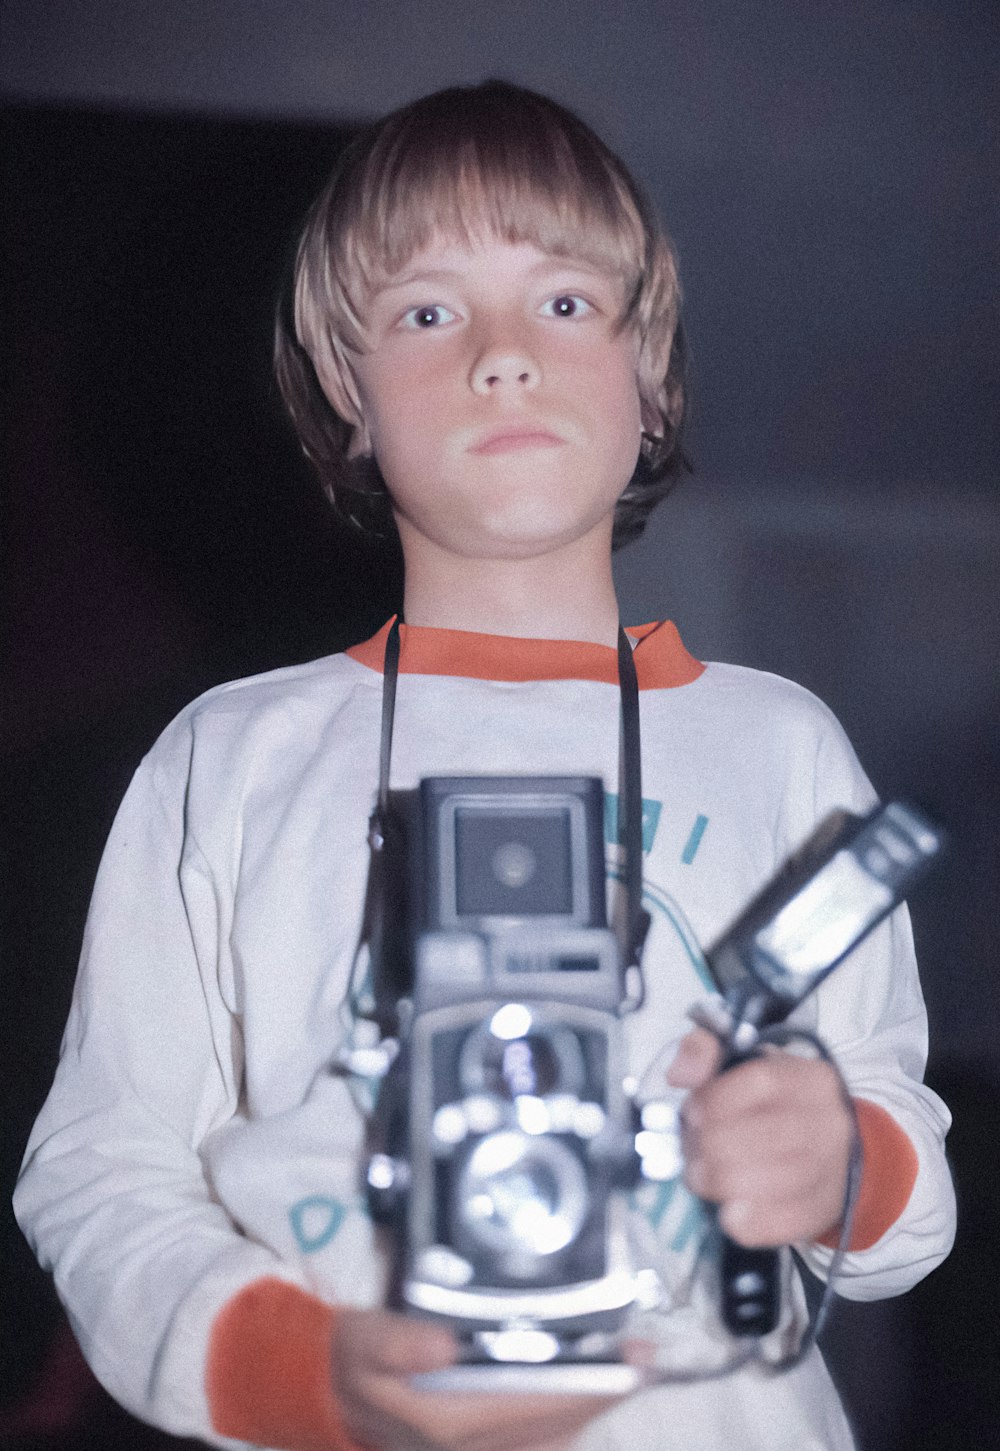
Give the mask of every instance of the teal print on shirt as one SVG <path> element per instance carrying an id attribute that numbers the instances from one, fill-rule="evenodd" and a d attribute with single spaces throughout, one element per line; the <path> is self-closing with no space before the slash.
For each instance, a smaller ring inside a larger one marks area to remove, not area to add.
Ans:
<path id="1" fill-rule="evenodd" d="M 677 1177 L 661 1184 L 641 1186 L 633 1195 L 633 1205 L 648 1221 L 654 1230 L 659 1232 L 666 1238 L 666 1248 L 675 1253 L 683 1252 L 694 1241 L 701 1241 L 706 1233 L 707 1221 L 703 1203 L 687 1189 L 681 1178 Z"/>
<path id="2" fill-rule="evenodd" d="M 708 819 L 704 814 L 698 814 L 681 855 L 681 863 L 689 866 L 693 861 L 708 823 Z"/>
<path id="3" fill-rule="evenodd" d="M 642 805 L 642 851 L 647 854 L 651 851 L 662 810 L 662 801 L 643 798 Z M 623 844 L 619 820 L 619 798 L 617 794 L 605 792 L 604 801 L 604 830 L 606 844 L 619 845 Z"/>
<path id="4" fill-rule="evenodd" d="M 657 800 L 643 798 L 642 808 L 642 842 L 644 855 L 651 851 L 659 824 L 663 803 Z M 604 826 L 605 842 L 610 845 L 623 845 L 619 814 L 619 797 L 614 793 L 605 792 L 604 801 Z M 680 859 L 683 865 L 692 865 L 710 819 L 700 812 L 696 817 L 683 848 Z"/>
<path id="5" fill-rule="evenodd" d="M 346 1216 L 346 1206 L 338 1200 L 323 1195 L 313 1195 L 300 1200 L 289 1209 L 289 1220 L 298 1245 L 303 1254 L 315 1253 L 327 1245 L 337 1234 Z"/>

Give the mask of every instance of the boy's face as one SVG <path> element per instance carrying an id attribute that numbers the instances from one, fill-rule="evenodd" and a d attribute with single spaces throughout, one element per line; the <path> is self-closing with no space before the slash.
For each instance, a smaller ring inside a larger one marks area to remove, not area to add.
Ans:
<path id="1" fill-rule="evenodd" d="M 411 530 L 446 552 L 470 558 L 525 558 L 553 550 L 595 531 L 609 542 L 615 503 L 633 473 L 640 444 L 640 401 L 636 379 L 637 343 L 631 330 L 619 327 L 624 301 L 622 280 L 582 260 L 551 255 L 530 244 L 487 239 L 474 245 L 442 239 L 423 250 L 372 295 L 365 320 L 368 349 L 353 362 L 361 416 L 393 502 L 405 547 Z"/>

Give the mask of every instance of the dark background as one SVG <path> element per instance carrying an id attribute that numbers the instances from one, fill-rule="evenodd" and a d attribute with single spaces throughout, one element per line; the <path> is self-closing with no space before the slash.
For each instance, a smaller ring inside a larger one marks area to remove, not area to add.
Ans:
<path id="1" fill-rule="evenodd" d="M 948 863 L 913 904 L 932 1031 L 930 1078 L 956 1113 L 949 1147 L 960 1195 L 960 1238 L 951 1259 L 911 1295 L 876 1306 L 841 1306 L 829 1347 L 866 1451 L 1000 1446 L 995 1420 L 1000 1047 L 995 935 L 1000 857 L 996 255 L 997 17 L 986 4 L 762 5 L 753 24 L 737 5 L 461 6 L 462 33 L 448 29 L 449 6 L 337 6 L 265 6 L 167 7 L 159 19 L 111 2 L 84 7 L 7 5 L 3 22 L 3 244 L 5 533 L 3 1024 L 5 1197 L 54 1066 L 93 874 L 114 809 L 140 754 L 187 699 L 215 682 L 339 649 L 377 629 L 399 595 L 398 561 L 337 529 L 280 415 L 269 373 L 271 301 L 299 220 L 353 121 L 436 85 L 498 72 L 549 90 L 594 120 L 652 188 L 680 245 L 694 355 L 694 452 L 699 469 L 616 566 L 626 619 L 673 615 L 695 653 L 776 669 L 814 688 L 842 717 L 879 789 L 912 793 L 947 821 L 955 843 Z M 168 1445 L 115 1409 L 79 1367 L 50 1290 L 4 1211 L 1 1444 L 22 1449 Z"/>

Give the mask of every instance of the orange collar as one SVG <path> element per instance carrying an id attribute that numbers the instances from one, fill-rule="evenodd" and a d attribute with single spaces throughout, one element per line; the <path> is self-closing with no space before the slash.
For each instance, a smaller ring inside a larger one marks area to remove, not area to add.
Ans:
<path id="1" fill-rule="evenodd" d="M 614 648 L 587 642 L 502 636 L 400 624 L 400 674 L 445 676 L 511 682 L 577 679 L 617 685 L 617 656 Z M 636 642 L 634 657 L 640 690 L 671 688 L 694 682 L 706 668 L 687 652 L 672 621 L 662 621 L 631 628 L 627 632 Z M 390 619 L 372 638 L 347 650 L 349 657 L 381 674 Z"/>

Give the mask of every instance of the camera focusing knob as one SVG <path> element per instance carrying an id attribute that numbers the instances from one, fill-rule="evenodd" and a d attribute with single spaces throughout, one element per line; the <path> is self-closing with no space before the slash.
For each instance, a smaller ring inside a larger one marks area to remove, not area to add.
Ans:
<path id="1" fill-rule="evenodd" d="M 342 1071 L 354 1076 L 379 1080 L 386 1076 L 399 1051 L 398 1039 L 388 1038 L 372 1046 L 358 1046 L 344 1052 L 337 1061 L 336 1067 Z"/>
<path id="2" fill-rule="evenodd" d="M 411 1171 L 408 1162 L 378 1152 L 369 1159 L 366 1176 L 366 1185 L 368 1204 L 372 1217 L 377 1223 L 386 1224 L 393 1221 L 402 1205 L 410 1185 Z"/>
<path id="3" fill-rule="evenodd" d="M 637 1130 L 635 1134 L 635 1148 L 639 1157 L 640 1175 L 644 1181 L 664 1182 L 678 1177 L 682 1171 L 678 1106 L 670 1100 L 649 1100 L 637 1109 Z"/>

